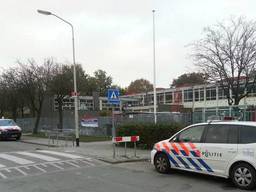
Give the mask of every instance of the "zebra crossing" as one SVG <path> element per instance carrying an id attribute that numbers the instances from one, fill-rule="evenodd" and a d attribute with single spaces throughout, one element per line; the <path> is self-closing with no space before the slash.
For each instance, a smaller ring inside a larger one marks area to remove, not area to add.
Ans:
<path id="1" fill-rule="evenodd" d="M 34 175 L 38 175 L 46 173 L 55 172 L 72 169 L 77 169 L 83 167 L 92 167 L 103 164 L 103 163 L 94 159 L 71 153 L 46 150 L 37 150 L 35 151 L 21 151 L 5 153 L 0 153 L 0 181 L 2 180 Z"/>

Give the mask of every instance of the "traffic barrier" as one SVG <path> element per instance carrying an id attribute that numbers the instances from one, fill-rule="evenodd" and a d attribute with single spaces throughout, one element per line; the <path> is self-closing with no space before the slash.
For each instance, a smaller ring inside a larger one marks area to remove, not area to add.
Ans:
<path id="1" fill-rule="evenodd" d="M 112 142 L 118 143 L 121 142 L 135 142 L 139 141 L 139 136 L 126 136 L 124 137 L 114 137 L 112 140 Z"/>
<path id="2" fill-rule="evenodd" d="M 134 144 L 134 155 L 136 158 L 136 142 L 139 141 L 139 136 L 126 136 L 122 137 L 114 137 L 112 138 L 113 148 L 113 158 L 115 158 L 116 154 L 116 144 L 119 143 L 125 143 L 125 155 L 123 156 L 127 157 L 127 152 L 126 154 L 127 148 L 127 142 L 133 142 Z"/>

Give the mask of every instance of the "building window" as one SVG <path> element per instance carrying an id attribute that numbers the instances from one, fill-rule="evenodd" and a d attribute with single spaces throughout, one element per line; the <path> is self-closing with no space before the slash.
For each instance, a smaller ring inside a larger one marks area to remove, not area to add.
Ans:
<path id="1" fill-rule="evenodd" d="M 166 103 L 172 103 L 172 92 L 166 92 Z"/>
<path id="2" fill-rule="evenodd" d="M 199 101 L 204 101 L 204 88 L 200 88 L 199 93 L 200 91 L 200 96 Z"/>
<path id="3" fill-rule="evenodd" d="M 195 101 L 199 101 L 200 97 L 199 96 L 199 89 L 195 89 L 194 91 L 195 97 Z"/>
<path id="4" fill-rule="evenodd" d="M 216 100 L 216 87 L 210 87 L 212 88 L 207 88 L 206 91 L 206 100 Z"/>
<path id="5" fill-rule="evenodd" d="M 229 91 L 229 90 L 226 86 L 224 89 L 221 87 L 219 87 L 218 90 L 218 98 L 221 99 L 226 99 L 227 98 L 227 94 Z"/>
<path id="6" fill-rule="evenodd" d="M 162 93 L 158 93 L 157 96 L 157 103 L 162 104 L 164 104 L 164 94 Z"/>
<path id="7" fill-rule="evenodd" d="M 154 99 L 154 98 L 153 94 L 146 94 L 145 96 L 145 100 L 144 101 L 146 106 L 149 105 L 153 105 Z"/>
<path id="8" fill-rule="evenodd" d="M 191 89 L 187 90 L 184 90 L 184 102 L 192 102 L 193 100 L 193 90 Z"/>
<path id="9" fill-rule="evenodd" d="M 223 89 L 224 88 L 219 88 L 218 91 L 218 99 L 225 99 L 226 98 L 225 93 Z"/>
<path id="10" fill-rule="evenodd" d="M 194 91 L 195 97 L 195 101 L 204 101 L 204 89 L 202 88 L 198 89 L 195 89 Z"/>

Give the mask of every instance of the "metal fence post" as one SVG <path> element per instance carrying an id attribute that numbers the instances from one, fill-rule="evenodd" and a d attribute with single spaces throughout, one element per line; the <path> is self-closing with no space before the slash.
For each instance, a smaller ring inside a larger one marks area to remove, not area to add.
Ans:
<path id="1" fill-rule="evenodd" d="M 136 158 L 136 142 L 134 142 L 134 155 Z"/>
<path id="2" fill-rule="evenodd" d="M 126 152 L 127 148 L 127 142 L 125 142 L 125 155 L 124 155 L 126 158 L 127 154 L 127 150 Z"/>
<path id="3" fill-rule="evenodd" d="M 113 141 L 113 159 L 115 159 L 116 155 L 115 143 Z"/>

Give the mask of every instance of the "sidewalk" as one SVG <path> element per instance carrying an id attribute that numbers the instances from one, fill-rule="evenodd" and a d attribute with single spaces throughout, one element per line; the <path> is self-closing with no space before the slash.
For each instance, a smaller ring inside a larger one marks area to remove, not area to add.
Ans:
<path id="1" fill-rule="evenodd" d="M 58 145 L 54 145 L 51 143 L 52 144 L 48 147 L 53 150 L 68 152 L 74 152 L 95 158 L 109 163 L 133 162 L 136 161 L 146 161 L 150 159 L 150 151 L 148 150 L 141 150 L 137 149 L 136 152 L 136 158 L 134 155 L 134 149 L 132 148 L 127 148 L 126 155 L 125 157 L 125 148 L 123 147 L 116 147 L 116 155 L 114 159 L 113 156 L 113 145 L 111 141 L 91 142 L 80 142 L 80 146 L 78 147 L 73 147 L 71 141 L 68 142 L 68 146 L 66 148 L 65 144 L 65 141 L 59 141 Z M 48 139 L 32 137 L 30 136 L 23 136 L 21 142 L 39 145 L 44 146 L 48 146 Z"/>

